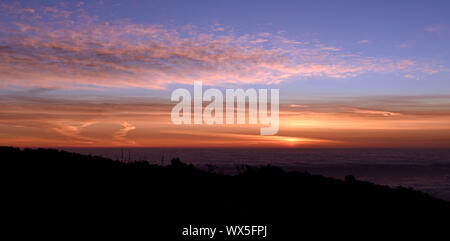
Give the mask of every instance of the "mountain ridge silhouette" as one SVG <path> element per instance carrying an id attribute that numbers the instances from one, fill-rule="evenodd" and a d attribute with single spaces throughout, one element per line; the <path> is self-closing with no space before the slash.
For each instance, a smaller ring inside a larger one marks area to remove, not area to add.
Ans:
<path id="1" fill-rule="evenodd" d="M 178 158 L 172 159 L 170 165 L 162 166 L 140 161 L 125 163 L 106 158 L 50 149 L 22 149 L 11 147 L 0 147 L 2 178 L 6 188 L 3 194 L 8 212 L 7 219 L 11 230 L 27 230 L 44 237 L 124 237 L 128 239 L 157 238 L 161 240 L 209 240 L 208 237 L 183 237 L 180 230 L 187 225 L 193 224 L 209 226 L 238 225 L 268 225 L 269 237 L 264 239 L 278 240 L 295 239 L 299 237 L 334 237 L 359 238 L 363 235 L 384 237 L 386 235 L 415 236 L 418 231 L 438 233 L 447 231 L 450 211 L 450 202 L 433 197 L 419 191 L 402 187 L 393 188 L 357 180 L 349 174 L 344 181 L 305 172 L 287 172 L 276 166 L 241 166 L 238 175 L 219 174 L 212 170 L 201 170 L 192 165 L 185 164 Z M 214 240 L 257 240 L 257 237 L 234 237 L 218 236 Z"/>

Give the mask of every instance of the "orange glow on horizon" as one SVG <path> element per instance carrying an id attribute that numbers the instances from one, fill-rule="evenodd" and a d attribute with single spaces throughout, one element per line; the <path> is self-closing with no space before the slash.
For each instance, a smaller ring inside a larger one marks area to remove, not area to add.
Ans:
<path id="1" fill-rule="evenodd" d="M 0 123 L 0 145 L 31 147 L 243 147 L 256 148 L 279 147 L 284 148 L 311 147 L 315 148 L 326 147 L 450 147 L 450 115 L 438 113 L 419 114 L 403 112 L 395 114 L 385 111 L 354 110 L 334 111 L 325 111 L 320 109 L 296 110 L 284 106 L 280 112 L 280 132 L 274 136 L 259 136 L 259 126 L 253 125 L 189 125 L 175 126 L 170 121 L 170 105 L 154 104 L 146 106 L 131 104 L 101 105 L 85 104 L 70 104 L 49 106 L 43 103 L 38 105 L 27 105 L 21 104 L 5 106 L 0 112 L 5 117 Z"/>

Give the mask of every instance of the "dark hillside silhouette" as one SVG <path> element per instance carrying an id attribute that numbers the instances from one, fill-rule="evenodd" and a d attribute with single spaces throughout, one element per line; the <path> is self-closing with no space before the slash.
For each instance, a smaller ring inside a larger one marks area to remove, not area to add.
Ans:
<path id="1" fill-rule="evenodd" d="M 238 175 L 225 175 L 199 169 L 173 158 L 169 166 L 152 165 L 143 161 L 124 163 L 103 158 L 49 149 L 21 149 L 9 147 L 0 147 L 3 190 L 3 218 L 6 223 L 5 230 L 12 232 L 17 237 L 25 236 L 62 239 L 77 237 L 81 239 L 111 238 L 149 240 L 197 240 L 180 236 L 182 227 L 191 224 L 202 225 L 268 225 L 269 240 L 300 240 L 307 236 L 356 238 L 362 240 L 371 237 L 414 236 L 420 233 L 448 235 L 450 203 L 409 188 L 393 188 L 360 181 L 349 175 L 344 181 L 304 172 L 286 172 L 275 166 L 241 167 Z M 219 236 L 215 240 L 240 240 L 244 239 Z"/>

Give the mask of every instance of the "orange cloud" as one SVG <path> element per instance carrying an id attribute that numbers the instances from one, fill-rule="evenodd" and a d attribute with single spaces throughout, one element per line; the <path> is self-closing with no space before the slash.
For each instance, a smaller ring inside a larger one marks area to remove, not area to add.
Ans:
<path id="1" fill-rule="evenodd" d="M 174 126 L 170 120 L 170 110 L 174 106 L 166 101 L 148 98 L 142 99 L 103 99 L 102 101 L 70 100 L 62 98 L 44 98 L 37 92 L 29 92 L 23 95 L 0 95 L 0 145 L 31 146 L 82 146 L 115 147 L 119 146 L 154 147 L 174 147 L 178 146 L 191 147 L 412 147 L 447 147 L 450 139 L 449 96 L 418 96 L 362 97 L 355 99 L 320 101 L 303 101 L 297 104 L 281 104 L 280 109 L 280 127 L 279 136 L 259 136 L 259 125 L 233 125 L 229 126 L 215 125 L 210 126 L 200 125 L 192 125 Z"/>
<path id="2" fill-rule="evenodd" d="M 353 107 L 352 112 L 360 114 L 375 115 L 379 115 L 387 117 L 392 116 L 398 116 L 401 114 L 399 113 L 387 111 L 373 110 L 362 109 L 354 108 Z"/>
<path id="3" fill-rule="evenodd" d="M 136 129 L 136 126 L 134 126 L 131 124 L 127 122 L 122 122 L 121 124 L 123 128 L 114 133 L 114 138 L 119 141 L 124 142 L 126 141 L 127 142 L 131 144 L 135 144 L 135 142 L 133 141 L 127 141 L 125 138 L 129 132 Z"/>

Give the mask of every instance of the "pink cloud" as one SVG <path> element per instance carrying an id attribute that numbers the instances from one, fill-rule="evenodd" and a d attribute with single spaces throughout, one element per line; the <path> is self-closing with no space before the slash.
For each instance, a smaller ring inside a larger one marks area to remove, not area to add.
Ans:
<path id="1" fill-rule="evenodd" d="M 346 78 L 369 72 L 425 71 L 425 67 L 411 60 L 380 59 L 345 53 L 342 49 L 316 42 L 312 44 L 303 41 L 289 40 L 280 32 L 274 35 L 265 32 L 254 35 L 237 36 L 232 33 L 221 30 L 224 26 L 217 24 L 213 25 L 213 31 L 203 31 L 198 27 L 190 25 L 179 28 L 170 28 L 160 25 L 139 25 L 127 21 L 101 22 L 81 11 L 81 14 L 53 7 L 43 7 L 39 10 L 33 11 L 33 14 L 61 18 L 57 25 L 50 22 L 34 18 L 24 19 L 11 26 L 0 26 L 0 40 L 1 44 L 0 51 L 0 73 L 2 77 L 1 86 L 53 87 L 63 88 L 87 86 L 163 88 L 166 84 L 179 83 L 190 84 L 195 80 L 201 80 L 207 85 L 240 84 L 275 84 L 286 80 L 316 77 Z M 14 14 L 30 13 L 19 6 L 11 7 L 7 5 L 1 9 Z M 436 69 L 427 66 L 426 73 Z"/>
<path id="2" fill-rule="evenodd" d="M 448 33 L 450 30 L 449 26 L 442 24 L 436 24 L 431 26 L 430 26 L 426 28 L 425 27 L 425 31 L 432 33 L 439 34 L 439 35 L 441 34 Z"/>
<path id="3" fill-rule="evenodd" d="M 359 40 L 358 43 L 361 44 L 367 44 L 371 42 L 370 40 L 365 39 L 363 40 Z"/>

